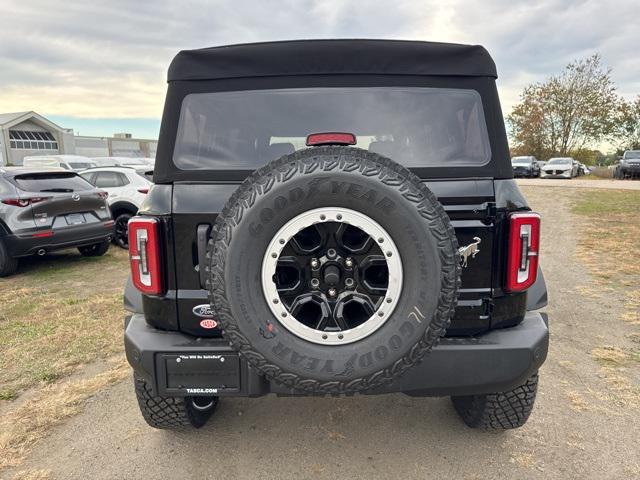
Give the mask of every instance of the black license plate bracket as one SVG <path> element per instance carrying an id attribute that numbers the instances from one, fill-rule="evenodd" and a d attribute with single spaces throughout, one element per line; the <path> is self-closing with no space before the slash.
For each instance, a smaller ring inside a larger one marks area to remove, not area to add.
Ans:
<path id="1" fill-rule="evenodd" d="M 237 354 L 224 354 L 191 353 L 187 354 L 161 354 L 158 359 L 159 375 L 159 389 L 166 394 L 183 395 L 216 395 L 222 392 L 232 393 L 240 391 L 240 360 Z"/>

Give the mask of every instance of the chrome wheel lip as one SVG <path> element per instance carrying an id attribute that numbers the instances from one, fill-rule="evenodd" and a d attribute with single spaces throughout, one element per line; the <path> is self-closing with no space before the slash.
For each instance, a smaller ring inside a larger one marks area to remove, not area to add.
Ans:
<path id="1" fill-rule="evenodd" d="M 266 249 L 262 265 L 261 278 L 264 297 L 271 311 L 279 323 L 296 336 L 313 343 L 324 345 L 342 345 L 352 343 L 368 337 L 384 325 L 391 316 L 397 305 L 402 291 L 403 275 L 402 260 L 393 239 L 383 227 L 363 213 L 340 207 L 324 207 L 307 211 L 288 221 L 274 236 Z M 389 274 L 387 291 L 385 297 L 371 317 L 357 327 L 348 330 L 333 332 L 315 330 L 298 321 L 288 310 L 280 299 L 276 286 L 272 279 L 275 274 L 278 260 L 282 251 L 294 235 L 312 225 L 327 222 L 335 222 L 348 224 L 359 228 L 369 235 L 379 246 L 385 257 Z"/>

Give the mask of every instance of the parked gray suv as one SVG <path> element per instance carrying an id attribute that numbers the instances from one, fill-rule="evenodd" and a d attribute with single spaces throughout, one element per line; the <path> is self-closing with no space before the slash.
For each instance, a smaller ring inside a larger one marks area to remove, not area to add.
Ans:
<path id="1" fill-rule="evenodd" d="M 0 277 L 11 275 L 17 270 L 18 258 L 36 254 L 41 256 L 50 251 L 77 247 L 83 256 L 101 256 L 108 250 L 114 223 L 106 200 L 107 196 L 106 192 L 99 190 L 74 172 L 17 168 L 0 168 Z"/>

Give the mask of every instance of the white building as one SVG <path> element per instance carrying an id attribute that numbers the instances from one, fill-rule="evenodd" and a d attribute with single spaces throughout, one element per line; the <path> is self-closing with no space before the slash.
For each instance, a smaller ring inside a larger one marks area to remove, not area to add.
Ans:
<path id="1" fill-rule="evenodd" d="M 35 112 L 34 111 L 0 114 L 0 165 L 21 165 L 23 157 L 41 154 L 51 154 L 74 153 L 74 142 L 73 131 L 65 129 L 48 120 Z"/>
<path id="2" fill-rule="evenodd" d="M 50 121 L 33 111 L 0 114 L 0 165 L 21 165 L 24 157 L 42 154 L 73 154 L 91 157 L 105 157 L 109 156 L 130 157 L 155 157 L 157 146 L 157 140 L 140 139 L 132 138 L 131 134 L 125 133 L 119 133 L 111 137 L 73 136 L 73 129 L 65 129 Z"/>

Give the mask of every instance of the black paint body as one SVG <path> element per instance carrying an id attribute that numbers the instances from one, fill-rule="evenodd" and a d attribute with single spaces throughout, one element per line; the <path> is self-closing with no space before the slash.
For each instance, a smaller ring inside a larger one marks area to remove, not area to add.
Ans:
<path id="1" fill-rule="evenodd" d="M 427 166 L 411 169 L 439 199 L 451 220 L 460 246 L 466 246 L 479 238 L 479 254 L 462 270 L 462 283 L 456 313 L 444 340 L 420 367 L 384 392 L 401 391 L 427 395 L 466 394 L 506 390 L 521 383 L 540 366 L 546 357 L 548 338 L 545 316 L 529 310 L 546 306 L 546 289 L 541 273 L 538 282 L 528 293 L 507 294 L 503 291 L 508 237 L 507 218 L 510 212 L 530 209 L 514 180 L 502 114 L 493 75 L 435 73 L 431 75 L 401 74 L 372 71 L 365 74 L 321 72 L 276 75 L 271 73 L 248 78 L 183 79 L 177 77 L 170 80 L 161 128 L 153 187 L 138 214 L 161 218 L 167 293 L 161 297 L 139 296 L 128 286 L 125 303 L 136 314 L 128 324 L 125 341 L 128 359 L 138 373 L 149 380 L 156 391 L 166 395 L 189 395 L 185 390 L 170 388 L 171 378 L 164 365 L 163 355 L 206 352 L 229 356 L 233 367 L 219 373 L 228 380 L 219 382 L 217 394 L 256 395 L 272 392 L 283 394 L 294 393 L 270 383 L 258 375 L 229 347 L 219 329 L 203 329 L 193 307 L 209 303 L 202 273 L 207 233 L 227 200 L 239 185 L 251 172 L 242 170 L 180 170 L 172 161 L 183 98 L 192 93 L 311 87 L 399 86 L 474 89 L 481 96 L 491 153 L 490 162 L 480 166 Z M 408 285 L 403 288 L 420 288 L 420 285 Z"/>

